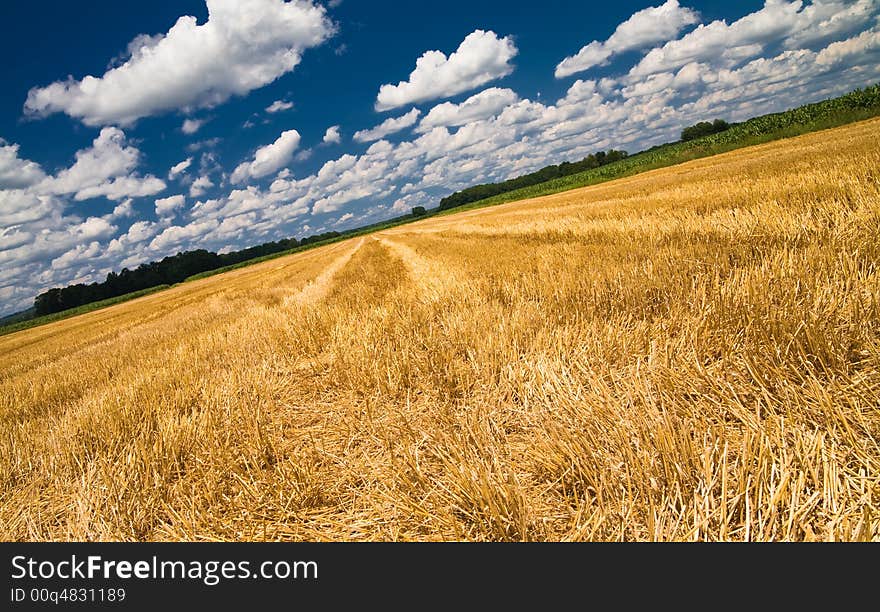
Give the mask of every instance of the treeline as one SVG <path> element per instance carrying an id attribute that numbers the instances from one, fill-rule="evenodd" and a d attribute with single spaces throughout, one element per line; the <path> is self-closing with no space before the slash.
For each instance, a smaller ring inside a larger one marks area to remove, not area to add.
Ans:
<path id="1" fill-rule="evenodd" d="M 722 119 L 717 119 L 712 122 L 704 121 L 683 129 L 681 133 L 681 141 L 685 142 L 713 134 L 719 133 L 730 129 L 731 125 Z"/>
<path id="2" fill-rule="evenodd" d="M 143 264 L 133 270 L 125 268 L 120 273 L 110 272 L 104 282 L 72 285 L 62 288 L 53 288 L 37 296 L 34 303 L 34 316 L 42 316 L 163 285 L 172 285 L 183 281 L 192 276 L 261 257 L 290 250 L 299 247 L 339 237 L 340 233 L 334 231 L 304 238 L 300 240 L 293 238 L 271 242 L 229 253 L 219 254 L 202 249 L 178 253 L 158 261 Z"/>
<path id="3" fill-rule="evenodd" d="M 607 153 L 602 151 L 590 155 L 577 162 L 564 162 L 558 165 L 550 165 L 535 172 L 498 183 L 483 184 L 468 188 L 441 199 L 438 210 L 444 210 L 474 202 L 498 195 L 558 178 L 597 168 L 624 159 L 628 154 L 624 151 L 609 150 Z"/>

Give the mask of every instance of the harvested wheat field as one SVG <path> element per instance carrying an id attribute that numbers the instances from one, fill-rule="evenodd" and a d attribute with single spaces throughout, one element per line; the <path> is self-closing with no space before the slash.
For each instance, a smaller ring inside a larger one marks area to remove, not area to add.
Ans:
<path id="1" fill-rule="evenodd" d="M 118 306 L 0 338 L 0 538 L 31 540 L 880 540 L 880 119 L 688 163 L 558 195 L 431 219 L 186 284 Z"/>

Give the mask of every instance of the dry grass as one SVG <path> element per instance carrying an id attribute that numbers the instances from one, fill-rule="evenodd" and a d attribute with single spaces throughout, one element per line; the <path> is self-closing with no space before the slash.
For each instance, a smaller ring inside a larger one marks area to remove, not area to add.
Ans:
<path id="1" fill-rule="evenodd" d="M 586 189 L 440 218 L 243 269 L 73 319 L 0 338 L 0 538 L 29 540 L 429 540 L 880 540 L 880 186 L 880 121 L 874 121 L 748 149 Z"/>

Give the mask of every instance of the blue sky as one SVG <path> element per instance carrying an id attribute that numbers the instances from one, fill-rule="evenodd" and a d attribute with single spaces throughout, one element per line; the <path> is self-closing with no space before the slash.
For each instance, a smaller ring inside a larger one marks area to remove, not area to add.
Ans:
<path id="1" fill-rule="evenodd" d="M 610 147 L 634 151 L 676 138 L 682 126 L 706 119 L 739 120 L 835 95 L 880 81 L 880 0 L 620 1 L 614 3 L 449 1 L 440 5 L 384 1 L 186 0 L 127 3 L 2 3 L 0 51 L 7 60 L 0 67 L 0 315 L 28 307 L 37 293 L 53 286 L 102 280 L 107 273 L 194 248 L 229 250 L 280 238 L 353 227 L 406 213 L 414 206 L 434 207 L 440 198 L 470 184 L 503 179 Z"/>

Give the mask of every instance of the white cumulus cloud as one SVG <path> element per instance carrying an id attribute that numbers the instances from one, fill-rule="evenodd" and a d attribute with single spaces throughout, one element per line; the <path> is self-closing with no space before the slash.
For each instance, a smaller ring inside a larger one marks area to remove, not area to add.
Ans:
<path id="1" fill-rule="evenodd" d="M 784 42 L 786 48 L 794 49 L 854 33 L 859 28 L 873 19 L 877 19 L 878 0 L 815 0 L 802 10 L 796 27 Z"/>
<path id="2" fill-rule="evenodd" d="M 498 88 L 489 88 L 471 97 L 459 104 L 448 102 L 442 103 L 432 108 L 419 124 L 418 132 L 426 132 L 435 127 L 444 126 L 458 126 L 495 116 L 501 111 L 519 100 L 519 96 L 513 90 Z"/>
<path id="3" fill-rule="evenodd" d="M 139 36 L 130 43 L 126 61 L 99 77 L 87 76 L 80 80 L 70 79 L 30 90 L 25 106 L 26 113 L 39 116 L 62 112 L 89 125 L 128 125 L 141 118 L 175 110 L 213 107 L 236 95 L 242 95 L 270 83 L 297 67 L 305 50 L 320 45 L 334 33 L 336 27 L 327 17 L 325 8 L 308 0 L 207 0 L 208 20 L 200 25 L 194 16 L 182 16 L 167 33 L 154 36 Z"/>
<path id="4" fill-rule="evenodd" d="M 327 144 L 339 144 L 341 141 L 340 125 L 336 125 L 328 128 L 325 133 L 323 138 L 323 142 Z"/>
<path id="5" fill-rule="evenodd" d="M 169 197 L 155 200 L 155 207 L 156 215 L 160 217 L 166 217 L 171 216 L 185 204 L 185 196 L 181 195 L 176 195 Z"/>
<path id="6" fill-rule="evenodd" d="M 128 199 L 115 206 L 110 216 L 110 219 L 117 219 L 135 216 L 135 211 L 133 207 L 133 199 Z"/>
<path id="7" fill-rule="evenodd" d="M 831 66 L 846 59 L 847 57 L 865 55 L 872 53 L 876 55 L 880 48 L 880 30 L 875 29 L 866 31 L 855 37 L 846 40 L 833 43 L 829 45 L 818 54 L 816 60 L 818 64 Z"/>
<path id="8" fill-rule="evenodd" d="M 379 125 L 373 128 L 356 132 L 353 137 L 356 142 L 369 142 L 379 140 L 390 134 L 395 133 L 414 125 L 422 112 L 414 108 L 403 116 L 388 119 L 384 121 Z"/>
<path id="9" fill-rule="evenodd" d="M 101 245 L 98 241 L 93 241 L 87 245 L 79 245 L 61 255 L 53 260 L 50 265 L 55 270 L 63 270 L 69 268 L 86 259 L 92 258 L 98 255 L 101 251 Z"/>
<path id="10" fill-rule="evenodd" d="M 183 123 L 181 127 L 181 131 L 185 134 L 190 135 L 196 133 L 206 122 L 206 120 L 186 119 Z"/>
<path id="11" fill-rule="evenodd" d="M 148 249 L 155 252 L 168 252 L 180 246 L 205 235 L 214 230 L 216 230 L 219 224 L 216 219 L 188 224 L 187 226 L 171 226 L 166 228 L 150 242 Z"/>
<path id="12" fill-rule="evenodd" d="M 762 54 L 766 48 L 779 44 L 791 50 L 832 37 L 844 35 L 876 18 L 877 0 L 860 0 L 856 2 L 844 2 L 840 0 L 815 0 L 809 3 L 799 0 L 767 0 L 762 8 L 729 24 L 722 19 L 698 27 L 679 39 L 670 41 L 650 51 L 630 72 L 632 78 L 643 78 L 653 74 L 675 70 L 695 61 L 719 67 L 731 68 Z"/>
<path id="13" fill-rule="evenodd" d="M 667 41 L 675 37 L 685 28 L 698 22 L 699 16 L 695 11 L 679 4 L 678 0 L 669 0 L 662 5 L 647 8 L 637 12 L 618 26 L 613 34 L 604 42 L 595 40 L 580 49 L 576 55 L 566 58 L 556 66 L 555 74 L 556 78 L 563 78 L 589 69 L 595 66 L 605 64 L 613 55 Z"/>
<path id="14" fill-rule="evenodd" d="M 215 186 L 210 177 L 206 175 L 202 175 L 195 180 L 190 187 L 189 193 L 191 197 L 199 197 L 203 195 L 207 192 L 207 190 Z"/>
<path id="15" fill-rule="evenodd" d="M 17 189 L 31 186 L 43 179 L 45 175 L 39 164 L 18 157 L 19 145 L 15 144 L 8 144 L 0 138 L 0 189 Z"/>
<path id="16" fill-rule="evenodd" d="M 238 184 L 250 178 L 257 179 L 273 173 L 279 170 L 293 159 L 293 155 L 300 143 L 300 134 L 295 130 L 289 130 L 282 133 L 275 142 L 260 148 L 256 151 L 253 160 L 240 164 L 231 175 L 231 182 Z"/>
<path id="17" fill-rule="evenodd" d="M 173 180 L 182 174 L 191 166 L 193 159 L 194 158 L 190 157 L 175 165 L 169 170 L 168 177 L 169 180 Z"/>
<path id="18" fill-rule="evenodd" d="M 272 114 L 292 109 L 295 105 L 291 102 L 283 100 L 276 100 L 264 110 L 268 113 Z"/>
<path id="19" fill-rule="evenodd" d="M 132 173 L 140 160 L 140 151 L 135 147 L 128 144 L 125 134 L 118 128 L 109 127 L 103 128 L 90 147 L 77 152 L 75 162 L 72 166 L 41 182 L 36 188 L 42 192 L 57 195 L 74 194 L 75 200 L 83 200 L 100 196 L 113 200 L 122 200 L 128 197 L 137 197 L 153 195 L 165 189 L 166 185 L 163 181 L 151 175 L 142 177 Z"/>
<path id="20" fill-rule="evenodd" d="M 418 59 L 408 81 L 401 81 L 397 85 L 385 84 L 381 86 L 375 107 L 379 112 L 433 99 L 450 97 L 478 87 L 486 83 L 509 75 L 514 69 L 510 62 L 517 55 L 518 50 L 511 37 L 500 38 L 492 31 L 476 30 L 466 37 L 455 52 L 448 56 L 440 50 L 427 51 Z"/>

